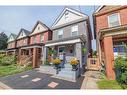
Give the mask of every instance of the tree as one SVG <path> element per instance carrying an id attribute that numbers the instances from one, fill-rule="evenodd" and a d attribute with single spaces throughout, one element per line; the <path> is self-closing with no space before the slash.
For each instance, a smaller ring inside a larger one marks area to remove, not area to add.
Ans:
<path id="1" fill-rule="evenodd" d="M 7 48 L 7 42 L 8 38 L 6 34 L 3 32 L 1 32 L 0 35 L 0 50 L 3 50 Z"/>

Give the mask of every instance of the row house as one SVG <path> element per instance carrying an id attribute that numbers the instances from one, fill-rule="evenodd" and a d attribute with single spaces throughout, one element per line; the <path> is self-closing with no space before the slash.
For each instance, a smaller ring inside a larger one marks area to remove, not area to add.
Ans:
<path id="1" fill-rule="evenodd" d="M 91 42 L 92 38 L 90 26 L 89 19 L 87 15 L 76 10 L 66 7 L 65 7 L 61 13 L 57 18 L 51 28 L 52 32 L 53 30 L 52 40 L 47 42 L 45 45 L 44 53 L 45 55 L 44 59 L 45 61 L 48 57 L 47 55 L 49 50 L 55 50 L 55 54 L 52 55 L 52 58 L 55 58 L 60 56 L 61 55 L 65 55 L 66 65 L 65 63 L 65 68 L 61 70 L 57 76 L 65 77 L 73 79 L 75 79 L 76 75 L 77 72 L 71 70 L 69 62 L 71 58 L 75 57 L 78 58 L 80 64 L 79 65 L 80 71 L 82 72 L 87 59 L 89 53 L 91 53 Z M 83 53 L 83 48 L 86 48 L 86 53 Z M 70 69 L 66 69 L 66 68 L 70 68 Z M 79 71 L 78 72 L 79 74 Z"/>
<path id="2" fill-rule="evenodd" d="M 114 62 L 115 58 L 119 56 L 125 56 L 127 51 L 124 45 L 125 44 L 127 44 L 127 6 L 123 5 L 125 6 L 103 6 L 99 7 L 93 15 L 94 25 L 94 36 L 96 39 L 98 55 L 99 55 L 100 63 L 105 65 L 106 69 L 106 74 L 108 79 L 115 79 L 116 75 L 115 76 Z"/>
<path id="3" fill-rule="evenodd" d="M 16 53 L 18 57 L 17 57 L 20 64 L 22 64 L 26 57 L 29 57 L 29 61 L 30 59 L 33 65 L 33 67 L 39 67 L 42 61 L 43 57 L 43 47 L 47 41 L 52 39 L 52 33 L 50 29 L 44 24 L 40 21 L 37 21 L 37 22 L 31 32 L 25 29 L 21 29 L 19 33 L 18 34 L 18 35 L 11 34 L 8 41 L 8 46 L 7 51 L 8 53 L 13 52 L 14 55 Z"/>
<path id="4" fill-rule="evenodd" d="M 8 44 L 7 49 L 7 54 L 9 55 L 16 54 L 17 50 L 16 45 L 16 39 L 17 35 L 13 33 L 11 33 L 8 39 L 7 44 Z"/>

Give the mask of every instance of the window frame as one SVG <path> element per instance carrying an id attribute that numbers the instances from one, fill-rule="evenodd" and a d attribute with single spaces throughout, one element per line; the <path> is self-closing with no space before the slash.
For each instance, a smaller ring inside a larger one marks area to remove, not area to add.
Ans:
<path id="1" fill-rule="evenodd" d="M 77 36 L 78 34 L 79 26 L 77 25 L 73 25 L 71 28 L 71 37 L 72 36 Z M 73 29 L 72 28 L 77 26 L 77 35 L 72 35 L 72 32 L 76 32 L 74 31 L 72 31 Z"/>
<path id="2" fill-rule="evenodd" d="M 117 27 L 115 26 L 111 26 L 110 23 L 110 16 L 116 14 L 117 14 L 118 18 L 119 25 L 118 26 L 122 25 L 121 24 L 120 15 L 119 13 L 114 13 L 109 15 L 108 16 L 108 27 Z"/>
<path id="3" fill-rule="evenodd" d="M 59 29 L 58 31 L 58 35 L 57 35 L 59 40 L 60 39 L 64 38 L 63 37 L 64 32 L 63 34 L 64 30 L 63 29 Z M 62 38 L 58 37 L 61 36 L 61 35 L 59 35 L 60 34 L 59 31 L 62 31 L 62 36 Z"/>
<path id="4" fill-rule="evenodd" d="M 44 34 L 41 34 L 40 37 L 40 42 L 43 42 L 44 40 Z M 42 38 L 43 36 L 43 40 Z"/>

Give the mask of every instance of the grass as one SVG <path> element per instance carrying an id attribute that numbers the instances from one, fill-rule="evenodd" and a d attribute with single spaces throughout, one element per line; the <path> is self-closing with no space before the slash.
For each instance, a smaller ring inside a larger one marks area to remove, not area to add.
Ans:
<path id="1" fill-rule="evenodd" d="M 116 80 L 109 80 L 103 79 L 101 80 L 100 80 L 97 82 L 99 89 L 123 89 L 121 86 L 121 84 L 120 86 Z"/>
<path id="2" fill-rule="evenodd" d="M 10 75 L 19 73 L 25 71 L 33 69 L 31 68 L 33 67 L 28 67 L 20 69 L 21 68 L 19 68 L 15 65 L 10 65 L 6 66 L 0 66 L 0 77 Z"/>

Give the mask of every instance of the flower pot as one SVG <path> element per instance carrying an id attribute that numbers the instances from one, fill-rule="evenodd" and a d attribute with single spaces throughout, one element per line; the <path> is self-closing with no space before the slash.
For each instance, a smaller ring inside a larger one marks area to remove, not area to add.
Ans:
<path id="1" fill-rule="evenodd" d="M 72 71 L 76 71 L 78 69 L 77 66 L 78 65 L 72 65 Z"/>

